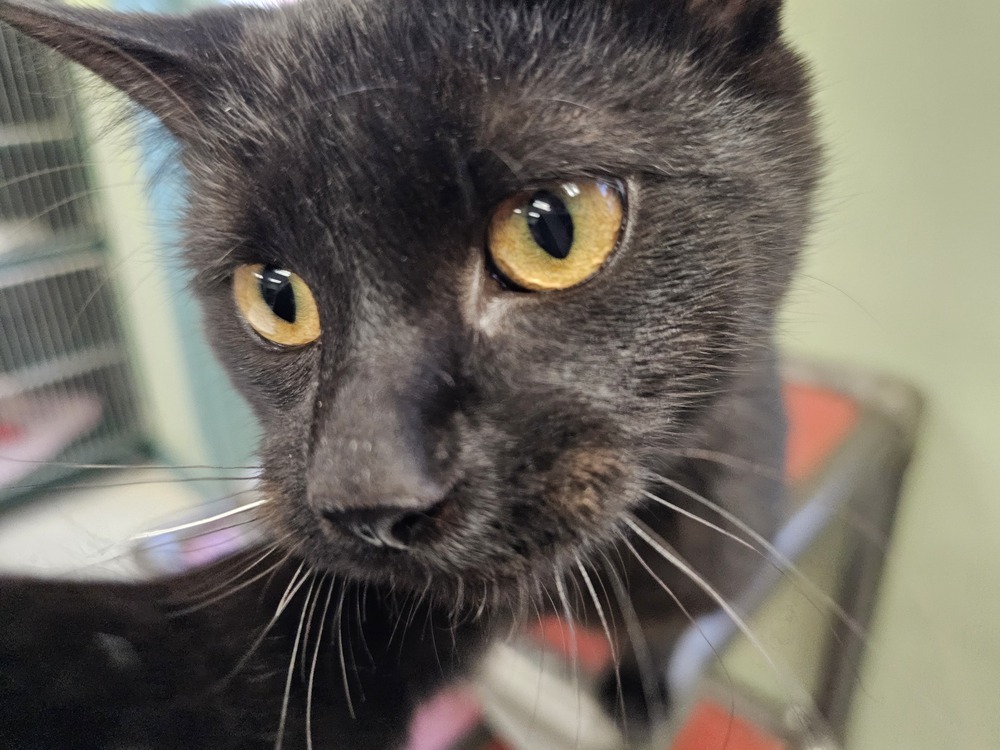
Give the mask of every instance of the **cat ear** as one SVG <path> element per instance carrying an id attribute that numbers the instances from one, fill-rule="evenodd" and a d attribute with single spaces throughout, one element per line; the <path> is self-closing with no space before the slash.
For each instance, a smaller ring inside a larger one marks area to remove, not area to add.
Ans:
<path id="1" fill-rule="evenodd" d="M 695 17 L 697 24 L 716 40 L 743 54 L 752 54 L 761 50 L 776 40 L 780 35 L 780 17 L 782 0 L 687 0 L 688 11 Z"/>
<path id="2" fill-rule="evenodd" d="M 237 36 L 245 18 L 261 12 L 234 8 L 213 10 L 185 17 L 174 17 L 118 13 L 73 8 L 32 0 L 0 0 L 0 20 L 84 66 L 157 115 L 169 129 L 182 137 L 197 130 L 206 101 L 213 71 L 222 61 L 222 50 Z"/>

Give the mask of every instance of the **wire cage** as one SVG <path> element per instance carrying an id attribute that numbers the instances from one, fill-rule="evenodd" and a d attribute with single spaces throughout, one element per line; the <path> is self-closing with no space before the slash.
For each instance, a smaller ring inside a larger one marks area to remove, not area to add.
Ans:
<path id="1" fill-rule="evenodd" d="M 87 158 L 87 152 L 68 65 L 35 43 L 6 27 L 0 29 L 0 503 L 76 471 L 72 464 L 120 460 L 135 454 L 144 437 L 126 342 L 109 273 L 108 260 Z"/>

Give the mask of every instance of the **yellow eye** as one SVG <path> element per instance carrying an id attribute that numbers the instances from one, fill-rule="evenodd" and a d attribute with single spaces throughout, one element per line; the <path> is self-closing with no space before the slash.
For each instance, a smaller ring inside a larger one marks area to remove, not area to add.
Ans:
<path id="1" fill-rule="evenodd" d="M 303 346 L 313 342 L 320 336 L 321 330 L 318 311 L 313 295 L 301 277 L 289 271 L 273 266 L 261 264 L 250 264 L 242 266 L 236 270 L 233 281 L 234 296 L 239 311 L 254 330 L 264 338 L 282 346 L 295 347 Z"/>
<path id="2" fill-rule="evenodd" d="M 515 195 L 501 203 L 493 215 L 488 232 L 488 250 L 496 269 L 511 282 L 522 289 L 534 291 L 550 291 L 567 289 L 586 281 L 599 271 L 614 251 L 621 232 L 624 216 L 622 190 L 612 183 L 594 180 L 578 180 Z"/>

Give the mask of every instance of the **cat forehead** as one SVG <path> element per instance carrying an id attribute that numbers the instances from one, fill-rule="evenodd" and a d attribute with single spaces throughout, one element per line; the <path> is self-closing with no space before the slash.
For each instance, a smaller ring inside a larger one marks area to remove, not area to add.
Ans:
<path id="1" fill-rule="evenodd" d="M 246 30 L 242 53 L 220 94 L 222 111 L 232 115 L 220 131 L 280 160 L 305 150 L 350 160 L 379 151 L 439 156 L 441 147 L 463 151 L 484 149 L 499 153 L 511 171 L 529 180 L 548 172 L 600 171 L 630 159 L 637 167 L 655 162 L 662 139 L 681 139 L 712 106 L 717 97 L 685 50 L 666 49 L 661 40 L 634 38 L 623 25 L 601 24 L 595 15 L 582 12 L 546 27 L 528 9 L 497 3 L 470 3 L 433 13 L 376 3 L 309 5 L 274 22 L 270 19 Z"/>
<path id="2" fill-rule="evenodd" d="M 189 162 L 199 191 L 193 214 L 200 228 L 217 221 L 238 223 L 233 234 L 257 233 L 276 242 L 275 227 L 290 232 L 288 247 L 314 245 L 320 230 L 362 233 L 376 241 L 380 232 L 408 239 L 429 225 L 467 230 L 508 192 L 546 179 L 597 176 L 620 177 L 653 172 L 666 177 L 691 175 L 750 181 L 781 159 L 782 106 L 761 105 L 761 97 L 740 94 L 719 71 L 692 51 L 690 36 L 642 31 L 602 3 L 582 3 L 563 15 L 552 13 L 558 3 L 474 2 L 441 4 L 431 13 L 425 3 L 309 3 L 252 21 L 226 59 L 208 112 L 213 126 Z M 479 198 L 477 209 L 458 217 L 453 206 Z M 442 191 L 471 188 L 466 195 L 442 200 Z"/>

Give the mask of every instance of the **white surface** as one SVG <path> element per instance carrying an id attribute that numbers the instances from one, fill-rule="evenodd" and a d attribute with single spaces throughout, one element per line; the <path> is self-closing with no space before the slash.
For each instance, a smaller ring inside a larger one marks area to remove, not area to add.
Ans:
<path id="1" fill-rule="evenodd" d="M 0 515 L 0 571 L 41 576 L 83 578 L 114 578 L 135 576 L 140 573 L 129 554 L 134 536 L 164 525 L 202 505 L 204 500 L 185 485 L 177 482 L 178 476 L 164 469 L 121 469 L 71 481 L 72 487 L 53 492 L 49 496 L 26 503 Z"/>

